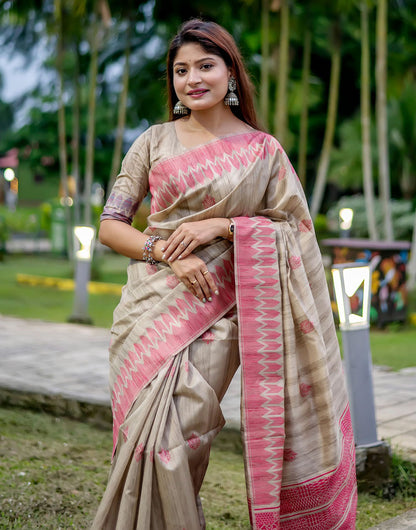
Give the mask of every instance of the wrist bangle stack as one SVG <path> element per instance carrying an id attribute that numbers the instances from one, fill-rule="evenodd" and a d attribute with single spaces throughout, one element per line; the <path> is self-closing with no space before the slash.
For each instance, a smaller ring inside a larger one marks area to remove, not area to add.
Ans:
<path id="1" fill-rule="evenodd" d="M 161 237 L 156 235 L 153 235 L 148 237 L 143 248 L 143 261 L 152 265 L 159 263 L 154 258 L 152 254 L 153 252 L 153 248 L 156 242 L 157 241 L 162 239 Z"/>

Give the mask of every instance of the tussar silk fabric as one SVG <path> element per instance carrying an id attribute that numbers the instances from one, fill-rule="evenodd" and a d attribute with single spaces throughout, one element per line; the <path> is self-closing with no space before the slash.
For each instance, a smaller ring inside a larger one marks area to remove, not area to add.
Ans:
<path id="1" fill-rule="evenodd" d="M 353 436 L 343 373 L 322 262 L 302 188 L 283 149 L 274 137 L 259 131 L 227 136 L 189 150 L 180 144 L 173 121 L 149 128 L 130 148 L 101 218 L 129 222 L 149 190 L 151 195 L 151 211 L 146 232 L 167 238 L 181 223 L 217 217 L 234 218 L 235 228 L 234 244 L 219 238 L 195 252 L 204 260 L 220 292 L 204 305 L 184 287 L 165 263 L 153 265 L 133 260 L 128 268 L 128 280 L 114 314 L 110 352 L 110 378 L 114 427 L 114 456 L 108 484 L 92 528 L 200 530 L 205 524 L 198 494 L 207 468 L 211 442 L 224 424 L 220 403 L 240 361 L 242 369 L 241 417 L 248 504 L 251 524 L 254 529 L 355 529 L 356 490 Z"/>

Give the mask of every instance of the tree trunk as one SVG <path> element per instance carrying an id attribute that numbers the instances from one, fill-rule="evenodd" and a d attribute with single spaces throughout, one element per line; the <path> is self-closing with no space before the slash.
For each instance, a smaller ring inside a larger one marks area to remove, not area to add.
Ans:
<path id="1" fill-rule="evenodd" d="M 415 197 L 416 177 L 412 172 L 412 164 L 409 156 L 402 155 L 403 157 L 403 163 L 402 172 L 400 180 L 400 188 L 404 199 L 411 200 Z"/>
<path id="2" fill-rule="evenodd" d="M 99 22 L 95 17 L 92 25 L 91 48 L 91 54 L 89 72 L 89 87 L 88 110 L 87 138 L 86 143 L 86 161 L 84 187 L 84 221 L 85 225 L 91 225 L 92 221 L 91 208 L 91 192 L 93 180 L 94 163 L 95 133 L 96 90 L 98 66 L 99 30 L 98 26 Z"/>
<path id="3" fill-rule="evenodd" d="M 315 219 L 320 209 L 322 203 L 326 182 L 336 123 L 339 90 L 341 59 L 341 44 L 339 19 L 333 24 L 333 37 L 331 40 L 331 70 L 329 94 L 328 109 L 323 145 L 318 165 L 317 175 L 312 198 L 311 209 L 311 213 L 312 219 Z"/>
<path id="4" fill-rule="evenodd" d="M 60 0 L 58 0 L 55 5 L 57 24 L 57 70 L 59 82 L 58 97 L 58 139 L 59 147 L 60 177 L 61 189 L 64 196 L 63 201 L 65 216 L 67 243 L 67 254 L 70 259 L 72 256 L 72 230 L 70 206 L 68 199 L 68 179 L 67 160 L 66 137 L 66 128 L 65 107 L 63 94 L 64 92 L 64 75 L 63 71 L 64 49 L 63 37 L 62 16 L 62 6 Z"/>
<path id="5" fill-rule="evenodd" d="M 284 145 L 286 139 L 287 129 L 287 93 L 289 62 L 289 6 L 287 0 L 282 0 L 280 11 L 280 36 L 278 62 L 276 92 L 276 108 L 274 126 L 274 134 L 279 139 L 280 143 Z"/>
<path id="6" fill-rule="evenodd" d="M 393 232 L 391 207 L 390 198 L 390 175 L 389 164 L 388 133 L 386 91 L 387 63 L 387 0 L 378 0 L 377 9 L 376 38 L 377 36 L 376 49 L 376 108 L 379 172 L 379 180 L 380 196 L 383 210 L 384 232 L 384 238 L 391 241 L 394 239 Z"/>
<path id="7" fill-rule="evenodd" d="M 81 97 L 80 90 L 79 67 L 79 44 L 77 40 L 75 44 L 75 61 L 73 83 L 74 96 L 73 105 L 73 121 L 72 144 L 72 174 L 74 179 L 75 185 L 74 210 L 74 220 L 75 224 L 79 224 L 81 222 L 80 195 L 80 162 L 79 158 L 80 146 L 80 111 Z"/>
<path id="8" fill-rule="evenodd" d="M 261 65 L 260 90 L 260 112 L 262 121 L 266 129 L 268 128 L 269 110 L 269 71 L 270 37 L 269 26 L 270 22 L 269 11 L 270 7 L 269 0 L 262 0 L 261 25 L 261 52 L 262 56 Z"/>
<path id="9" fill-rule="evenodd" d="M 125 60 L 122 81 L 122 89 L 119 100 L 118 113 L 118 117 L 116 135 L 114 147 L 110 177 L 107 189 L 107 196 L 109 196 L 116 177 L 119 171 L 120 167 L 122 153 L 123 139 L 125 126 L 127 106 L 127 102 L 129 83 L 130 66 L 131 36 L 132 29 L 131 26 L 132 22 L 129 21 L 129 25 L 127 35 L 127 39 L 125 53 Z"/>
<path id="10" fill-rule="evenodd" d="M 370 238 L 374 240 L 378 240 L 378 233 L 376 224 L 374 202 L 374 194 L 372 168 L 371 141 L 371 116 L 370 109 L 371 105 L 370 92 L 370 53 L 367 0 L 364 0 L 361 4 L 361 47 L 362 51 L 361 56 L 361 113 L 362 147 L 363 183 L 367 217 L 368 230 Z"/>
<path id="11" fill-rule="evenodd" d="M 91 205 L 91 191 L 93 182 L 95 141 L 95 123 L 96 93 L 98 66 L 98 53 L 104 38 L 104 32 L 111 24 L 111 14 L 107 0 L 97 0 L 94 4 L 94 8 L 91 39 L 90 43 L 91 49 L 91 55 L 89 73 L 88 121 L 87 129 L 86 154 L 86 160 L 84 186 L 84 222 L 87 226 L 92 224 Z M 99 13 L 101 20 L 97 17 Z"/>
<path id="12" fill-rule="evenodd" d="M 302 71 L 302 86 L 301 90 L 302 94 L 301 98 L 302 104 L 300 123 L 299 151 L 298 156 L 298 175 L 303 187 L 306 188 L 306 168 L 307 156 L 308 134 L 309 84 L 311 57 L 311 46 L 312 34 L 309 28 L 306 28 L 304 35 Z"/>

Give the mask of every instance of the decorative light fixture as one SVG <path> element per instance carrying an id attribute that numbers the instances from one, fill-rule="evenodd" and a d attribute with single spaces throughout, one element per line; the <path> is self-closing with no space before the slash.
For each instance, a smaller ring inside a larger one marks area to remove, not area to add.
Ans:
<path id="1" fill-rule="evenodd" d="M 333 265 L 332 272 L 335 293 L 341 329 L 346 329 L 362 327 L 368 328 L 370 324 L 371 282 L 370 266 L 365 264 L 357 263 L 347 263 L 343 264 Z"/>
<path id="2" fill-rule="evenodd" d="M 5 180 L 9 182 L 11 182 L 15 177 L 15 173 L 13 169 L 11 168 L 6 168 L 4 171 L 3 175 Z"/>
<path id="3" fill-rule="evenodd" d="M 339 211 L 340 227 L 340 231 L 341 237 L 349 237 L 353 219 L 354 213 L 352 209 L 350 208 L 343 208 Z"/>
<path id="4" fill-rule="evenodd" d="M 355 442 L 357 446 L 369 447 L 382 444 L 377 438 L 377 434 L 372 375 L 372 366 L 369 333 L 370 321 L 369 321 L 371 298 L 371 279 L 370 266 L 362 263 L 345 263 L 333 265 L 332 273 L 343 344 L 345 371 L 350 403 L 351 412 Z"/>
<path id="5" fill-rule="evenodd" d="M 75 256 L 77 260 L 88 261 L 92 261 L 93 247 L 92 243 L 95 239 L 95 235 L 96 231 L 95 227 L 89 226 L 74 226 L 74 247 Z"/>
<path id="6" fill-rule="evenodd" d="M 91 269 L 91 263 L 93 255 L 94 246 L 96 231 L 95 227 L 89 226 L 74 226 L 74 253 L 76 265 L 75 276 L 75 290 L 73 312 L 68 321 L 87 324 L 92 324 L 92 320 L 88 313 L 88 284 L 90 279 Z"/>

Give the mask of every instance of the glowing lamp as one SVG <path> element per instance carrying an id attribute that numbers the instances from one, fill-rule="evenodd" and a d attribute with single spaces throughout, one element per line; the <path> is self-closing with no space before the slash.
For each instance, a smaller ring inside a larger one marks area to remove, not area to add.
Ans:
<path id="1" fill-rule="evenodd" d="M 95 235 L 96 231 L 94 227 L 88 226 L 75 226 L 74 229 L 75 256 L 77 260 L 86 261 L 91 261 L 93 252 L 93 243 L 95 239 Z"/>
<path id="2" fill-rule="evenodd" d="M 15 177 L 15 173 L 13 169 L 11 168 L 6 168 L 3 173 L 5 180 L 9 182 L 13 181 L 14 177 Z"/>
<path id="3" fill-rule="evenodd" d="M 352 226 L 353 216 L 353 210 L 350 208 L 342 208 L 339 213 L 340 221 L 340 228 L 343 230 L 350 230 L 351 226 Z"/>
<path id="4" fill-rule="evenodd" d="M 74 254 L 76 259 L 75 278 L 75 291 L 73 312 L 69 319 L 70 322 L 75 322 L 79 323 L 92 324 L 92 320 L 88 313 L 88 284 L 90 280 L 92 258 L 96 231 L 95 227 L 89 226 L 74 226 Z"/>

